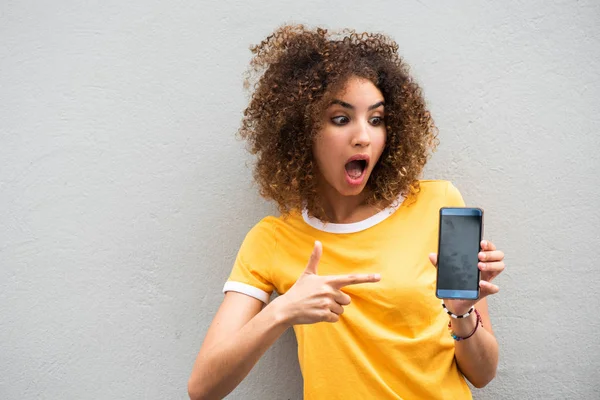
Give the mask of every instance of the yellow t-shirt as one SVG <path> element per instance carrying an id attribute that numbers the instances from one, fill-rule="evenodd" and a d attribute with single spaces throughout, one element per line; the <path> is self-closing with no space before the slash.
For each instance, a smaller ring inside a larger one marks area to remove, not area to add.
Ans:
<path id="1" fill-rule="evenodd" d="M 428 254 L 437 251 L 439 208 L 445 206 L 464 206 L 459 190 L 447 181 L 421 181 L 421 191 L 413 201 L 402 201 L 361 222 L 349 224 L 326 224 L 303 213 L 291 214 L 285 218 L 266 217 L 249 232 L 240 249 L 232 273 L 223 290 L 241 292 L 267 303 L 273 290 L 283 295 L 292 286 L 305 269 L 315 241 L 323 243 L 323 254 L 317 270 L 321 276 L 354 273 L 381 273 L 381 282 L 347 286 L 342 290 L 353 299 L 338 322 L 294 326 L 298 344 L 298 356 L 303 377 L 305 399 L 471 399 L 471 394 L 463 376 L 458 369 L 454 356 L 455 346 L 447 328 L 448 318 L 435 295 L 436 271 L 428 259 Z"/>

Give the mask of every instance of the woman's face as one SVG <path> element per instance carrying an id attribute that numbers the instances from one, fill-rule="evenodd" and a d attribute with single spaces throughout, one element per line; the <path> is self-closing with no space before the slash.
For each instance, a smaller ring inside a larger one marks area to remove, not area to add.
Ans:
<path id="1" fill-rule="evenodd" d="M 343 196 L 351 196 L 361 194 L 369 178 L 372 171 L 384 149 L 386 140 L 386 131 L 384 117 L 384 97 L 377 87 L 369 80 L 357 77 L 351 77 L 343 89 L 336 95 L 323 114 L 322 127 L 314 141 L 313 152 L 319 171 L 320 184 L 333 189 Z"/>

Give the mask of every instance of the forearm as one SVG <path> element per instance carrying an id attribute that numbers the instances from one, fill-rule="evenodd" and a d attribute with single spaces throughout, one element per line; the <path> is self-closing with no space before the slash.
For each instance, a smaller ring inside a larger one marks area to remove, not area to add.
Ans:
<path id="1" fill-rule="evenodd" d="M 191 376 L 188 382 L 188 391 L 191 399 L 221 399 L 231 392 L 247 375 L 266 350 L 280 337 L 289 326 L 284 319 L 276 301 L 266 307 L 233 335 L 224 339 L 210 348 L 200 352 L 194 365 Z"/>
<path id="2" fill-rule="evenodd" d="M 492 333 L 480 326 L 477 330 L 474 335 L 467 339 L 455 342 L 455 357 L 459 368 L 465 377 L 476 387 L 481 388 L 488 384 L 495 376 L 498 363 L 498 344 Z M 452 319 L 452 329 L 456 335 L 463 337 L 467 336 L 475 327 L 476 318 L 474 314 L 471 317 L 460 320 L 456 319 Z"/>

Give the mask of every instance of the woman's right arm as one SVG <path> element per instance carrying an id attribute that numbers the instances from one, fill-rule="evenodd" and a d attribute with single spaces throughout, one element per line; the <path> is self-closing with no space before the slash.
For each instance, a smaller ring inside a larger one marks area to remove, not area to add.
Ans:
<path id="1" fill-rule="evenodd" d="M 192 372 L 188 382 L 188 392 L 191 399 L 221 399 L 231 392 L 245 377 L 259 359 L 266 351 L 283 333 L 289 326 L 286 322 L 278 301 L 273 301 L 261 310 L 263 306 L 262 302 L 246 295 L 228 291 L 210 327 L 194 364 Z"/>
<path id="2" fill-rule="evenodd" d="M 343 306 L 350 304 L 350 297 L 340 290 L 347 285 L 378 282 L 381 277 L 377 274 L 357 274 L 333 276 L 319 276 L 316 271 L 322 252 L 321 242 L 316 242 L 305 271 L 287 293 L 280 296 L 263 308 L 262 302 L 244 294 L 228 292 L 211 325 L 193 367 L 192 373 L 188 381 L 188 392 L 191 399 L 221 399 L 231 392 L 245 377 L 264 353 L 283 333 L 289 326 L 300 324 L 311 324 L 321 322 L 337 322 L 343 312 Z"/>

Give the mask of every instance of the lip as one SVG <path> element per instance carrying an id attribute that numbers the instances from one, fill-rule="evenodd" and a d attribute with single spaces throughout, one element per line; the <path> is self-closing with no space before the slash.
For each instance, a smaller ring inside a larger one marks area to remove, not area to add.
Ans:
<path id="1" fill-rule="evenodd" d="M 367 165 L 365 166 L 368 166 L 370 161 L 370 159 L 369 155 L 365 154 L 358 154 L 349 158 L 346 162 L 346 164 L 352 161 L 359 160 L 365 160 Z"/>

